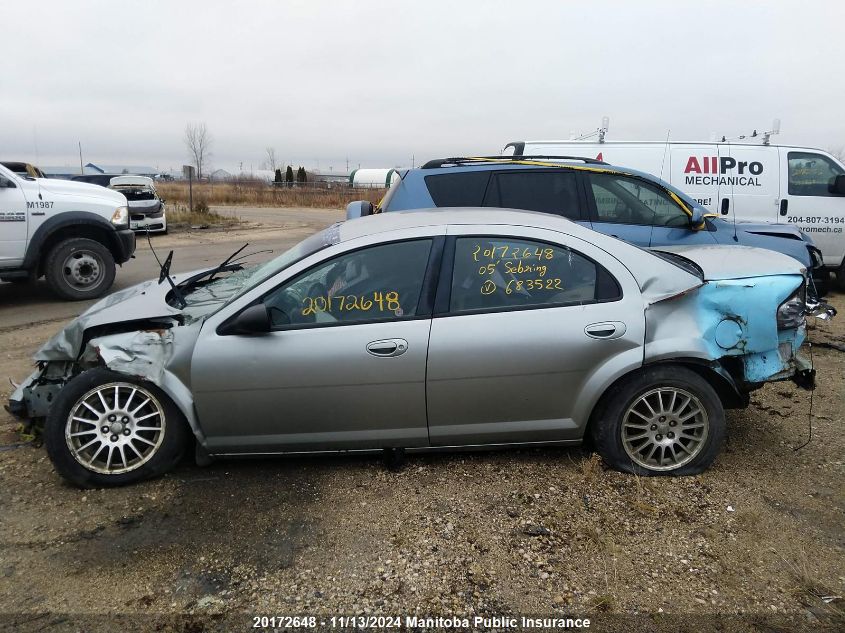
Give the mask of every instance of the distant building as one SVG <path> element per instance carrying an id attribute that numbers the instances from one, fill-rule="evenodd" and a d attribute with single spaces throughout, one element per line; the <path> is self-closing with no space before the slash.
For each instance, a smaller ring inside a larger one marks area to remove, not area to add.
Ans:
<path id="1" fill-rule="evenodd" d="M 224 181 L 229 180 L 234 178 L 234 175 L 230 172 L 226 170 L 221 168 L 213 171 L 209 174 L 209 179 L 213 181 Z"/>
<path id="2" fill-rule="evenodd" d="M 381 169 L 357 169 L 352 171 L 349 175 L 348 180 L 350 185 L 355 188 L 388 188 L 396 180 L 400 177 L 398 171 L 392 168 L 385 168 Z"/>
<path id="3" fill-rule="evenodd" d="M 349 184 L 349 173 L 344 171 L 324 170 L 314 170 L 308 170 L 307 173 L 310 180 L 317 182 L 322 182 L 344 184 Z M 294 168 L 294 173 L 297 171 Z"/>
<path id="4" fill-rule="evenodd" d="M 69 179 L 80 174 L 80 169 L 78 165 L 74 166 L 73 165 L 53 166 L 39 166 L 39 167 L 48 178 L 63 179 Z"/>
<path id="5" fill-rule="evenodd" d="M 156 176 L 159 172 L 156 168 L 144 165 L 129 165 L 107 164 L 97 164 L 89 162 L 84 167 L 84 174 L 119 174 L 145 176 L 151 177 Z"/>

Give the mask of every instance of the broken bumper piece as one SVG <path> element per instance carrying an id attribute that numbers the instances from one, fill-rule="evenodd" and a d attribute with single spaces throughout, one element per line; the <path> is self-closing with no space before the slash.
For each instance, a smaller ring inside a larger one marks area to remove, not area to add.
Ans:
<path id="1" fill-rule="evenodd" d="M 808 361 L 802 355 L 796 355 L 795 362 L 795 370 L 790 379 L 800 388 L 811 390 L 815 389 L 815 381 L 816 371 Z"/>
<path id="2" fill-rule="evenodd" d="M 806 304 L 806 314 L 821 320 L 829 320 L 836 316 L 837 312 L 836 308 L 827 303 L 819 301 L 815 302 L 808 300 Z"/>

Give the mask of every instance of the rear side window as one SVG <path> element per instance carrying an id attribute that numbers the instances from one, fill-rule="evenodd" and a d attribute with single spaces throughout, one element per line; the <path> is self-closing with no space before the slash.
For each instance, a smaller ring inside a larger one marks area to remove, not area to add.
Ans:
<path id="1" fill-rule="evenodd" d="M 611 301 L 621 298 L 621 289 L 609 272 L 591 259 L 573 250 L 546 242 L 494 236 L 464 237 L 456 240 L 450 307 L 451 312 L 556 306 Z"/>
<path id="2" fill-rule="evenodd" d="M 437 207 L 477 207 L 481 206 L 490 176 L 489 171 L 454 173 L 426 176 L 425 182 L 433 201 Z"/>
<path id="3" fill-rule="evenodd" d="M 788 195 L 807 196 L 817 196 L 824 197 L 837 195 L 830 192 L 830 186 L 837 176 L 844 173 L 841 167 L 828 158 L 819 154 L 804 152 L 788 152 Z"/>
<path id="4" fill-rule="evenodd" d="M 581 219 L 578 199 L 576 175 L 571 172 L 561 170 L 553 171 L 525 171 L 496 173 L 489 187 L 483 206 L 531 210 L 559 215 L 574 220 Z"/>

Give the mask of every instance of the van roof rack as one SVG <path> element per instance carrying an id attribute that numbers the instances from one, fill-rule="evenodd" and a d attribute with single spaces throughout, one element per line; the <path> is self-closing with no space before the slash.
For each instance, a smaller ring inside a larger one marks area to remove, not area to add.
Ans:
<path id="1" fill-rule="evenodd" d="M 482 164 L 489 161 L 491 163 L 503 163 L 516 162 L 528 160 L 556 160 L 581 161 L 587 164 L 608 165 L 605 161 L 580 156 L 560 155 L 516 155 L 514 156 L 491 156 L 469 157 L 454 157 L 430 160 L 421 166 L 422 169 L 430 169 L 437 168 L 447 165 Z"/>

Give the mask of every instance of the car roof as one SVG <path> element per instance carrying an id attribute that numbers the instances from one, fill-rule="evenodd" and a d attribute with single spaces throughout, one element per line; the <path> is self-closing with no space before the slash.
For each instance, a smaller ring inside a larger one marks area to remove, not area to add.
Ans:
<path id="1" fill-rule="evenodd" d="M 437 208 L 379 213 L 345 221 L 336 225 L 339 242 L 385 233 L 425 227 L 455 225 L 496 225 L 545 229 L 572 236 L 598 247 L 624 264 L 635 277 L 644 294 L 650 300 L 656 300 L 677 293 L 678 286 L 693 287 L 701 284 L 700 280 L 681 268 L 662 259 L 656 255 L 629 243 L 582 226 L 561 216 L 542 212 L 515 209 L 463 207 L 443 207 Z"/>
<path id="2" fill-rule="evenodd" d="M 549 229 L 572 234 L 581 233 L 597 234 L 563 217 L 551 214 L 533 211 L 487 207 L 483 208 L 463 207 L 443 207 L 435 208 L 379 213 L 347 221 L 340 225 L 340 236 L 342 241 L 376 233 L 429 226 L 462 225 L 503 225 L 524 226 Z"/>
<path id="3" fill-rule="evenodd" d="M 418 172 L 424 176 L 431 174 L 449 173 L 449 170 L 474 171 L 519 170 L 559 169 L 597 173 L 608 173 L 633 176 L 658 185 L 674 193 L 690 206 L 701 206 L 687 194 L 653 174 L 621 166 L 613 165 L 586 157 L 517 156 L 519 157 L 472 157 L 437 159 L 429 161 L 421 167 L 408 172 Z"/>

